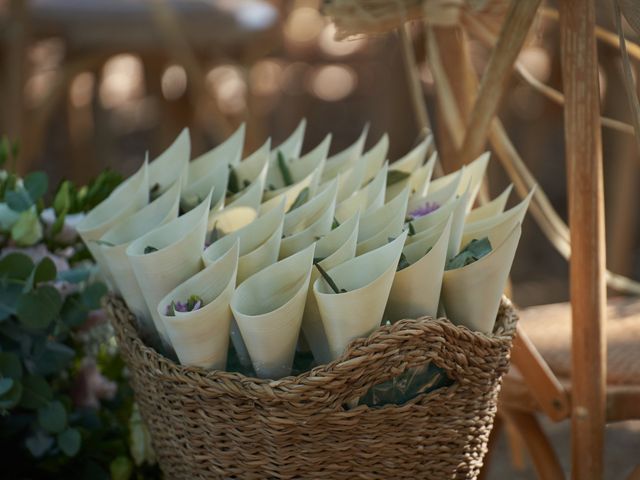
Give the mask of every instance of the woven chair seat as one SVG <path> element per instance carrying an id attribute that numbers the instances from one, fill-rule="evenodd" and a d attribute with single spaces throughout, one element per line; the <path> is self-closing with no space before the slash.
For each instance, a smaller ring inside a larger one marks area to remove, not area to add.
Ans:
<path id="1" fill-rule="evenodd" d="M 608 301 L 606 330 L 607 342 L 607 381 L 608 385 L 631 386 L 640 386 L 640 314 L 640 301 L 636 298 L 615 298 Z M 559 303 L 528 308 L 520 311 L 521 325 L 533 343 L 555 374 L 562 380 L 570 378 L 571 368 L 571 303 Z"/>

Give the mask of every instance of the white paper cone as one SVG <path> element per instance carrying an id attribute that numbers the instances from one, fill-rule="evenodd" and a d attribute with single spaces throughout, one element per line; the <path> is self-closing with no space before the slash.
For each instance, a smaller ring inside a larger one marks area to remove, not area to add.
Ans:
<path id="1" fill-rule="evenodd" d="M 262 170 L 259 174 L 248 187 L 234 196 L 225 208 L 244 207 L 248 207 L 258 211 L 260 208 L 267 175 L 268 165 L 264 164 Z"/>
<path id="2" fill-rule="evenodd" d="M 172 291 L 159 303 L 157 311 L 166 329 L 168 336 L 181 364 L 198 366 L 207 369 L 224 370 L 226 365 L 232 315 L 230 303 L 235 286 L 238 258 L 238 242 L 236 241 L 231 249 L 217 261 L 184 282 Z M 185 301 L 192 295 L 196 295 L 201 298 L 204 304 L 200 309 L 189 312 L 177 312 L 172 316 L 166 315 L 167 308 L 172 302 Z"/>
<path id="3" fill-rule="evenodd" d="M 460 184 L 462 180 L 465 168 L 463 168 L 454 173 L 440 178 L 448 178 L 447 183 L 443 185 L 435 191 L 432 190 L 432 186 L 434 182 L 437 182 L 442 179 L 432 180 L 429 185 L 427 194 L 423 196 L 413 195 L 409 200 L 408 208 L 409 214 L 413 211 L 423 206 L 428 203 L 431 204 L 443 205 L 449 200 L 454 197 L 459 190 Z"/>
<path id="4" fill-rule="evenodd" d="M 258 216 L 257 210 L 253 208 L 244 206 L 229 206 L 217 212 L 213 211 L 209 213 L 207 231 L 210 238 L 215 229 L 215 235 L 219 237 L 227 235 L 246 226 L 256 220 Z"/>
<path id="5" fill-rule="evenodd" d="M 321 170 L 317 175 L 317 180 L 314 187 L 320 184 L 321 173 L 330 147 L 331 135 L 327 135 L 321 143 L 308 153 L 300 158 L 291 158 L 285 159 L 291 175 L 294 185 L 285 186 L 284 178 L 276 160 L 271 160 L 267 174 L 267 184 L 268 188 L 275 187 L 275 190 L 268 189 L 264 193 L 265 201 L 278 196 L 290 189 L 295 185 L 311 175 L 319 169 Z"/>
<path id="6" fill-rule="evenodd" d="M 286 237 L 302 231 L 318 220 L 328 208 L 335 209 L 335 202 L 337 190 L 337 182 L 334 180 L 325 184 L 320 187 L 321 191 L 315 196 L 301 206 L 285 214 L 283 231 L 283 235 Z"/>
<path id="7" fill-rule="evenodd" d="M 158 331 L 165 342 L 169 344 L 166 331 L 157 310 L 158 304 L 166 294 L 188 278 L 196 274 L 202 267 L 202 252 L 205 240 L 208 214 L 211 198 L 209 194 L 201 204 L 192 210 L 158 228 L 147 233 L 130 244 L 126 251 L 148 307 Z M 159 249 L 153 253 L 143 254 L 147 245 Z"/>
<path id="8" fill-rule="evenodd" d="M 188 167 L 191 151 L 189 132 L 188 128 L 184 128 L 171 145 L 161 154 L 149 163 L 149 178 L 148 183 L 150 188 L 156 196 L 164 192 L 177 180 L 182 177 L 183 186 L 187 184 L 188 177 L 182 175 Z"/>
<path id="9" fill-rule="evenodd" d="M 269 137 L 262 146 L 235 166 L 234 169 L 240 185 L 246 180 L 253 183 L 255 180 L 262 172 L 265 166 L 268 165 L 270 153 L 271 140 Z"/>
<path id="10" fill-rule="evenodd" d="M 381 138 L 375 146 L 374 146 L 355 162 L 353 166 L 338 176 L 338 202 L 341 202 L 351 196 L 364 185 L 368 183 L 377 174 L 379 170 L 385 162 L 389 146 L 388 135 L 384 134 Z"/>
<path id="11" fill-rule="evenodd" d="M 398 171 L 410 174 L 406 179 L 387 186 L 386 193 L 386 200 L 387 202 L 393 198 L 404 189 L 404 187 L 410 184 L 411 177 L 420 167 L 423 163 L 426 156 L 427 152 L 431 145 L 433 136 L 429 135 L 421 142 L 404 156 L 391 164 L 390 163 L 389 171 Z"/>
<path id="12" fill-rule="evenodd" d="M 278 151 L 282 153 L 286 159 L 291 158 L 298 158 L 302 148 L 306 126 L 306 119 L 303 118 L 289 137 L 271 151 L 270 158 L 276 160 Z"/>
<path id="13" fill-rule="evenodd" d="M 256 374 L 261 378 L 277 379 L 290 374 L 301 324 L 313 260 L 315 244 L 255 274 L 240 285 L 232 297 L 231 308 L 249 352 Z"/>
<path id="14" fill-rule="evenodd" d="M 231 233 L 210 245 L 203 253 L 203 262 L 207 265 L 219 258 L 228 250 L 237 238 L 240 243 L 240 254 L 237 278 L 238 285 L 250 276 L 277 261 L 282 232 L 284 217 L 284 210 L 282 201 L 278 207 L 264 214 L 244 227 Z"/>
<path id="15" fill-rule="evenodd" d="M 381 207 L 384 203 L 388 165 L 386 162 L 383 167 L 372 181 L 365 187 L 359 190 L 354 195 L 337 204 L 335 215 L 339 222 L 345 221 L 354 215 L 359 212 L 364 213 Z"/>
<path id="16" fill-rule="evenodd" d="M 492 332 L 498 311 L 501 297 L 511 268 L 521 233 L 521 227 L 518 223 L 501 245 L 497 246 L 491 253 L 475 262 L 461 268 L 444 272 L 442 299 L 447 316 L 451 321 L 458 325 L 463 325 L 475 331 L 483 332 L 488 334 Z"/>
<path id="17" fill-rule="evenodd" d="M 211 200 L 211 211 L 216 212 L 221 210 L 223 206 L 226 193 L 229 175 L 229 169 L 226 163 L 219 163 L 213 166 L 201 177 L 193 177 L 191 181 L 187 185 L 181 195 L 181 207 L 183 211 L 187 211 L 193 208 L 200 203 L 202 199 L 210 193 L 213 187 L 213 192 Z"/>
<path id="18" fill-rule="evenodd" d="M 522 223 L 532 197 L 535 191 L 535 187 L 529 193 L 520 203 L 508 210 L 492 217 L 469 224 L 465 225 L 461 242 L 462 246 L 467 245 L 472 239 L 480 239 L 487 236 L 492 245 L 500 245 L 513 229 L 518 224 Z"/>
<path id="19" fill-rule="evenodd" d="M 316 242 L 315 259 L 324 259 L 317 263 L 326 271 L 331 269 L 355 256 L 359 219 L 358 213 Z M 332 361 L 328 342 L 313 289 L 313 285 L 320 276 L 318 269 L 313 267 L 302 322 L 302 332 L 317 362 L 323 364 Z"/>
<path id="20" fill-rule="evenodd" d="M 312 223 L 303 230 L 290 236 L 281 239 L 279 257 L 281 259 L 288 257 L 312 244 L 330 232 L 333 223 L 335 207 L 335 193 L 329 204 L 321 211 L 315 220 L 309 219 Z"/>
<path id="21" fill-rule="evenodd" d="M 112 227 L 138 210 L 147 205 L 149 197 L 149 167 L 145 161 L 140 169 L 115 190 L 103 201 L 89 212 L 79 223 L 76 227 L 77 231 L 103 272 L 109 284 L 114 287 L 115 282 L 108 265 L 101 255 L 101 249 L 96 242 Z"/>
<path id="22" fill-rule="evenodd" d="M 222 168 L 228 169 L 229 165 L 234 166 L 238 164 L 241 160 L 245 136 L 245 124 L 243 123 L 232 135 L 219 145 L 189 163 L 188 184 L 192 185 L 211 175 L 213 171 L 218 171 Z M 222 191 L 226 193 L 226 182 Z"/>
<path id="23" fill-rule="evenodd" d="M 123 297 L 129 308 L 139 320 L 145 334 L 155 331 L 150 312 L 148 308 L 128 257 L 126 251 L 131 242 L 144 235 L 148 232 L 176 218 L 179 210 L 180 182 L 175 182 L 172 187 L 151 203 L 132 215 L 119 222 L 102 236 L 100 245 L 101 255 L 108 266 L 113 277 L 116 291 Z"/>
<path id="24" fill-rule="evenodd" d="M 469 186 L 470 188 L 470 203 L 473 204 L 478 193 L 490 158 L 490 152 L 485 152 L 472 162 L 464 166 L 458 172 L 462 171 L 463 175 L 457 193 L 460 194 Z M 429 193 L 433 193 L 444 187 L 456 172 L 432 181 L 429 189 Z"/>
<path id="25" fill-rule="evenodd" d="M 412 194 L 421 197 L 426 196 L 432 176 L 435 164 L 437 160 L 438 156 L 437 152 L 434 152 L 426 163 L 413 172 L 409 180 L 410 187 Z"/>
<path id="26" fill-rule="evenodd" d="M 419 241 L 405 246 L 403 252 L 408 261 L 411 265 L 401 270 L 396 272 L 389 297 L 384 318 L 393 322 L 403 319 L 416 319 L 426 315 L 436 319 L 442 283 L 451 226 L 451 217 L 439 233 L 431 237 L 425 237 Z M 424 254 L 430 248 L 429 252 Z"/>
<path id="27" fill-rule="evenodd" d="M 285 211 L 289 211 L 298 196 L 305 188 L 309 188 L 309 197 L 313 197 L 317 190 L 324 163 L 324 162 L 319 165 L 309 175 L 299 182 L 289 187 L 283 188 L 277 196 L 273 197 L 261 204 L 260 213 L 263 214 L 275 208 L 284 200 L 285 206 Z M 263 199 L 267 198 L 266 191 Z"/>
<path id="28" fill-rule="evenodd" d="M 329 344 L 332 359 L 339 357 L 353 339 L 368 335 L 380 326 L 400 256 L 407 235 L 404 231 L 400 236 L 383 247 L 346 261 L 327 272 L 340 289 L 347 289 L 346 293 L 335 294 L 323 278 L 316 280 L 313 287 L 322 320 Z"/>
<path id="29" fill-rule="evenodd" d="M 265 187 L 271 141 L 268 139 L 261 147 L 238 164 L 233 167 L 234 172 L 237 179 L 238 185 L 241 190 L 237 193 L 225 199 L 225 206 L 248 206 L 257 210 L 262 200 L 263 191 Z M 245 188 L 242 186 L 247 182 L 251 183 Z"/>
<path id="30" fill-rule="evenodd" d="M 470 211 L 467 215 L 464 223 L 469 224 L 482 220 L 483 220 L 503 212 L 514 184 L 510 184 L 498 197 L 487 203 Z"/>
<path id="31" fill-rule="evenodd" d="M 341 173 L 349 169 L 361 156 L 366 140 L 369 128 L 369 124 L 366 123 L 360 136 L 353 144 L 342 151 L 328 158 L 322 176 L 322 183 L 327 182 L 337 177 Z"/>
<path id="32" fill-rule="evenodd" d="M 359 229 L 357 249 L 357 254 L 361 255 L 367 252 L 375 249 L 387 243 L 389 238 L 394 238 L 399 235 L 402 230 L 404 222 L 409 193 L 409 188 L 407 184 L 404 190 L 388 203 L 378 209 L 366 214 L 361 217 Z"/>

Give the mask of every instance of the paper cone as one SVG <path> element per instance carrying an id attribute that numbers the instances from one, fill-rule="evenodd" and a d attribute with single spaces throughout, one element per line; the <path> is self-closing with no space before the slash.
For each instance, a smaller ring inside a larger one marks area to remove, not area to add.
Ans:
<path id="1" fill-rule="evenodd" d="M 423 237 L 420 241 L 404 246 L 403 253 L 411 265 L 401 270 L 396 272 L 389 297 L 384 318 L 393 322 L 403 319 L 416 319 L 426 315 L 436 319 L 442 283 L 451 226 L 451 217 L 440 232 L 430 237 Z"/>
<path id="2" fill-rule="evenodd" d="M 408 208 L 409 215 L 415 210 L 423 206 L 428 203 L 431 204 L 443 205 L 452 198 L 454 198 L 459 189 L 463 176 L 465 168 L 463 168 L 454 173 L 440 178 L 447 178 L 447 183 L 443 185 L 435 191 L 432 190 L 432 186 L 434 182 L 437 182 L 442 179 L 432 180 L 429 185 L 427 194 L 422 196 L 414 195 L 409 199 Z"/>
<path id="3" fill-rule="evenodd" d="M 404 187 L 410 184 L 411 177 L 420 167 L 423 163 L 428 150 L 432 143 L 432 136 L 428 135 L 425 139 L 404 156 L 391 164 L 390 163 L 389 171 L 398 171 L 410 174 L 406 179 L 387 186 L 386 193 L 386 200 L 387 202 L 393 198 L 404 189 Z"/>
<path id="4" fill-rule="evenodd" d="M 244 227 L 231 233 L 210 245 L 203 253 L 203 260 L 206 266 L 219 258 L 231 247 L 237 238 L 239 242 L 240 255 L 237 277 L 238 284 L 250 276 L 277 261 L 284 218 L 284 210 L 282 201 L 278 207 L 264 214 Z"/>
<path id="5" fill-rule="evenodd" d="M 337 182 L 334 180 L 320 187 L 321 191 L 303 205 L 285 214 L 283 231 L 283 235 L 286 237 L 302 231 L 318 220 L 328 208 L 335 209 L 335 202 L 337 190 Z"/>
<path id="6" fill-rule="evenodd" d="M 220 259 L 181 284 L 160 301 L 157 311 L 166 329 L 168 336 L 181 364 L 198 366 L 207 369 L 224 370 L 226 365 L 232 315 L 230 303 L 235 286 L 238 258 L 238 242 L 236 241 L 231 249 Z M 185 301 L 192 295 L 196 295 L 202 299 L 204 304 L 200 309 L 189 312 L 175 312 L 174 316 L 166 315 L 167 308 L 172 302 Z"/>
<path id="7" fill-rule="evenodd" d="M 359 212 L 363 213 L 381 207 L 384 203 L 388 165 L 386 162 L 383 167 L 372 181 L 365 187 L 359 190 L 354 195 L 337 204 L 335 215 L 339 222 L 345 221 L 354 215 Z"/>
<path id="8" fill-rule="evenodd" d="M 361 217 L 358 236 L 357 254 L 361 255 L 367 252 L 375 249 L 387 243 L 389 238 L 394 238 L 399 235 L 402 230 L 404 222 L 409 193 L 409 188 L 407 185 L 404 190 L 388 203 L 378 209 L 366 214 Z"/>
<path id="9" fill-rule="evenodd" d="M 419 197 L 423 197 L 427 194 L 428 188 L 431 180 L 434 167 L 438 157 L 437 152 L 434 152 L 429 159 L 426 164 L 420 167 L 412 173 L 409 182 L 412 195 L 415 195 Z"/>
<path id="10" fill-rule="evenodd" d="M 264 192 L 265 201 L 280 195 L 318 170 L 323 168 L 330 147 L 331 135 L 327 135 L 321 143 L 308 153 L 302 157 L 285 159 L 291 175 L 294 185 L 286 186 L 282 173 L 277 163 L 277 160 L 271 160 L 267 174 L 267 185 L 269 189 Z M 318 177 L 315 186 L 319 185 L 321 174 L 321 169 L 317 176 Z M 274 190 L 270 189 L 275 186 Z"/>
<path id="11" fill-rule="evenodd" d="M 328 158 L 322 176 L 322 183 L 327 182 L 337 177 L 341 173 L 349 169 L 361 156 L 366 140 L 369 128 L 369 124 L 366 124 L 359 138 L 350 146 L 344 150 Z"/>
<path id="12" fill-rule="evenodd" d="M 102 257 L 108 266 L 114 281 L 115 290 L 123 297 L 129 308 L 137 318 L 145 336 L 156 331 L 148 308 L 126 252 L 129 245 L 136 239 L 176 218 L 178 214 L 180 193 L 180 182 L 175 182 L 172 187 L 155 200 L 137 212 L 118 223 L 101 237 L 99 245 Z"/>
<path id="13" fill-rule="evenodd" d="M 309 188 L 309 197 L 313 197 L 317 190 L 324 163 L 324 162 L 319 165 L 309 175 L 299 182 L 289 187 L 282 189 L 280 193 L 261 204 L 260 209 L 260 213 L 262 214 L 278 206 L 283 200 L 285 204 L 285 210 L 288 212 L 298 196 L 305 188 Z M 263 199 L 268 198 L 266 190 Z"/>
<path id="14" fill-rule="evenodd" d="M 315 220 L 309 219 L 312 223 L 301 231 L 292 235 L 282 238 L 280 245 L 279 259 L 288 257 L 312 244 L 330 232 L 333 224 L 335 207 L 335 190 L 334 195 L 327 206 L 321 211 Z"/>
<path id="15" fill-rule="evenodd" d="M 244 206 L 230 206 L 216 212 L 214 211 L 209 212 L 207 231 L 208 244 L 212 243 L 212 236 L 221 237 L 236 231 L 246 226 L 256 220 L 258 216 L 257 210 L 253 208 Z"/>
<path id="16" fill-rule="evenodd" d="M 328 273 L 338 287 L 346 289 L 346 293 L 335 294 L 323 278 L 319 278 L 313 285 L 314 292 L 328 341 L 332 359 L 339 358 L 353 339 L 366 336 L 380 326 L 400 256 L 407 235 L 404 231 L 395 240 L 373 251 L 346 261 L 331 269 Z"/>
<path id="17" fill-rule="evenodd" d="M 467 215 L 464 223 L 469 224 L 486 219 L 503 212 L 514 184 L 510 184 L 500 195 L 493 200 L 485 204 L 470 211 Z"/>
<path id="18" fill-rule="evenodd" d="M 226 193 L 229 175 L 229 169 L 226 163 L 219 163 L 213 166 L 202 177 L 195 177 L 187 185 L 181 195 L 181 207 L 182 211 L 189 211 L 201 202 L 202 199 L 210 193 L 213 187 L 210 210 L 214 212 L 220 211 L 223 207 Z"/>
<path id="19" fill-rule="evenodd" d="M 273 148 L 270 155 L 271 159 L 276 160 L 278 151 L 280 151 L 286 159 L 291 158 L 298 158 L 302 148 L 306 126 L 306 119 L 303 118 L 290 136 L 279 145 Z"/>
<path id="20" fill-rule="evenodd" d="M 447 316 L 451 321 L 458 325 L 464 325 L 472 330 L 490 334 L 493 330 L 501 298 L 511 267 L 521 233 L 521 227 L 518 223 L 501 245 L 497 246 L 491 253 L 475 262 L 461 268 L 444 272 L 442 299 Z"/>
<path id="21" fill-rule="evenodd" d="M 301 324 L 313 260 L 315 245 L 311 246 L 257 273 L 239 285 L 232 298 L 231 307 L 252 361 L 257 376 L 261 378 L 279 379 L 290 374 Z"/>
<path id="22" fill-rule="evenodd" d="M 149 197 L 149 168 L 146 161 L 138 171 L 115 190 L 103 201 L 89 212 L 79 223 L 76 227 L 77 231 L 103 272 L 109 284 L 113 287 L 115 282 L 108 265 L 102 257 L 100 247 L 96 242 L 112 227 L 138 210 L 147 205 Z"/>
<path id="23" fill-rule="evenodd" d="M 241 190 L 235 194 L 225 199 L 225 206 L 249 206 L 257 210 L 262 199 L 262 194 L 265 187 L 267 170 L 269 165 L 270 139 L 268 139 L 261 147 L 238 164 L 232 168 L 237 179 L 238 185 Z M 238 204 L 232 205 L 241 198 L 244 200 Z M 259 191 L 255 183 L 260 183 L 261 187 Z M 242 186 L 247 182 L 251 183 L 245 188 Z M 255 198 L 259 198 L 256 205 Z"/>
<path id="24" fill-rule="evenodd" d="M 376 176 L 382 166 L 385 162 L 389 146 L 388 135 L 384 134 L 378 142 L 378 143 L 357 160 L 352 167 L 338 176 L 338 202 L 341 202 L 352 195 Z"/>
<path id="25" fill-rule="evenodd" d="M 520 203 L 508 210 L 492 217 L 469 224 L 465 225 L 462 240 L 462 245 L 464 246 L 474 239 L 480 239 L 487 236 L 492 245 L 500 245 L 513 229 L 518 224 L 522 223 L 532 197 L 535 191 L 535 187 L 529 193 Z"/>
<path id="26" fill-rule="evenodd" d="M 242 207 L 249 207 L 257 211 L 260 209 L 264 189 L 266 181 L 266 177 L 268 168 L 268 164 L 264 164 L 262 170 L 249 186 L 240 192 L 231 199 L 225 208 Z"/>
<path id="27" fill-rule="evenodd" d="M 245 133 L 245 124 L 243 123 L 232 135 L 219 145 L 211 150 L 190 162 L 188 172 L 188 184 L 191 185 L 208 177 L 215 171 L 219 171 L 223 168 L 228 170 L 229 165 L 234 166 L 240 162 L 244 145 Z M 222 191 L 226 193 L 226 182 Z M 218 191 L 217 195 L 221 195 Z"/>
<path id="28" fill-rule="evenodd" d="M 158 304 L 166 294 L 188 278 L 196 274 L 202 267 L 202 251 L 205 240 L 208 214 L 211 197 L 211 193 L 196 208 L 156 229 L 149 232 L 131 243 L 126 252 L 147 305 L 157 329 L 165 343 L 169 344 L 167 333 L 157 311 Z M 148 245 L 159 250 L 147 254 L 143 252 Z"/>
<path id="29" fill-rule="evenodd" d="M 326 271 L 331 269 L 355 256 L 359 219 L 359 212 L 355 215 L 322 238 L 316 244 L 315 259 L 323 259 L 317 263 Z M 331 359 L 328 342 L 313 289 L 313 285 L 320 276 L 318 269 L 313 267 L 302 322 L 302 332 L 318 364 L 329 363 Z"/>
<path id="30" fill-rule="evenodd" d="M 472 162 L 462 167 L 463 175 L 457 191 L 458 195 L 462 193 L 463 189 L 470 187 L 470 204 L 473 205 L 480 188 L 490 157 L 490 152 L 485 152 Z M 444 187 L 456 172 L 432 181 L 429 189 L 429 193 L 433 193 Z"/>
<path id="31" fill-rule="evenodd" d="M 189 130 L 185 127 L 171 145 L 162 153 L 149 164 L 149 178 L 148 182 L 150 190 L 152 190 L 156 196 L 164 192 L 177 180 L 182 177 L 183 186 L 187 184 L 188 176 L 182 176 L 185 171 L 188 167 L 191 151 L 191 147 L 189 134 Z"/>

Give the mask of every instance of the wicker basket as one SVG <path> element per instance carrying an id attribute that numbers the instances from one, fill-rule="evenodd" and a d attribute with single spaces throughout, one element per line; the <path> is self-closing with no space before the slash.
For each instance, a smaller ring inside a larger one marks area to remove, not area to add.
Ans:
<path id="1" fill-rule="evenodd" d="M 509 301 L 503 300 L 494 334 L 488 336 L 455 326 L 445 319 L 403 320 L 391 326 L 381 327 L 368 338 L 356 340 L 341 359 L 296 376 L 276 381 L 259 380 L 236 373 L 203 370 L 178 365 L 145 346 L 140 340 L 133 325 L 134 319 L 121 300 L 111 297 L 108 306 L 124 358 L 131 371 L 131 379 L 142 414 L 149 426 L 160 465 L 168 479 L 218 478 L 344 478 L 425 479 L 475 478 L 479 473 L 496 410 L 496 403 L 502 376 L 507 370 L 517 316 Z M 396 376 L 408 368 L 424 364 L 431 360 L 446 372 L 455 383 L 416 397 L 405 404 L 372 408 L 362 405 L 348 410 L 343 406 L 352 398 L 363 395 L 371 387 Z"/>

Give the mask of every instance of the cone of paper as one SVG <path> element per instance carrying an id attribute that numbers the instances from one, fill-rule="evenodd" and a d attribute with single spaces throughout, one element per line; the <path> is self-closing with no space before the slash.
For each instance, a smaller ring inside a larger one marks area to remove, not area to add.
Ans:
<path id="1" fill-rule="evenodd" d="M 238 192 L 226 198 L 225 202 L 225 206 L 248 206 L 258 210 L 262 199 L 263 191 L 265 187 L 268 167 L 270 143 L 270 138 L 260 148 L 237 165 L 233 167 L 233 173 L 237 182 Z"/>
<path id="2" fill-rule="evenodd" d="M 301 206 L 285 214 L 283 234 L 286 237 L 302 231 L 318 220 L 323 214 L 333 203 L 335 208 L 335 201 L 337 190 L 337 182 L 334 180 L 321 186 L 319 193 Z"/>
<path id="3" fill-rule="evenodd" d="M 388 135 L 384 134 L 378 142 L 378 143 L 357 160 L 352 167 L 338 176 L 338 202 L 341 202 L 352 195 L 375 176 L 385 162 L 389 146 Z"/>
<path id="4" fill-rule="evenodd" d="M 208 238 L 207 244 L 211 244 L 215 239 L 229 234 L 246 226 L 254 221 L 258 216 L 257 210 L 253 208 L 244 206 L 229 206 L 217 212 L 209 212 L 207 232 Z"/>
<path id="5" fill-rule="evenodd" d="M 131 243 L 126 252 L 147 305 L 157 329 L 165 343 L 169 345 L 167 335 L 157 310 L 158 304 L 166 294 L 188 278 L 196 274 L 202 267 L 201 255 L 205 240 L 208 214 L 211 197 L 210 193 L 200 205 L 183 215 L 149 232 Z M 157 250 L 144 254 L 151 247 Z"/>
<path id="6" fill-rule="evenodd" d="M 181 284 L 168 294 L 158 305 L 158 312 L 166 329 L 168 336 L 181 364 L 198 366 L 207 369 L 224 370 L 226 365 L 232 313 L 230 309 L 230 302 L 235 286 L 238 258 L 238 242 L 236 241 L 231 249 L 218 260 Z M 191 295 L 199 296 L 203 304 L 201 308 L 187 312 L 175 311 L 173 315 L 167 315 L 168 307 L 174 302 L 186 302 Z"/>
<path id="7" fill-rule="evenodd" d="M 210 176 L 212 172 L 219 171 L 222 167 L 228 170 L 229 166 L 236 166 L 241 160 L 245 136 L 245 124 L 243 123 L 229 138 L 216 147 L 195 159 L 189 164 L 188 183 L 190 185 Z M 226 193 L 226 182 L 222 191 Z"/>
<path id="8" fill-rule="evenodd" d="M 247 188 L 237 194 L 230 200 L 225 208 L 244 207 L 248 207 L 258 211 L 260 208 L 265 184 L 268 165 L 265 164 L 262 171 Z"/>
<path id="9" fill-rule="evenodd" d="M 435 164 L 437 160 L 438 156 L 437 152 L 434 152 L 426 163 L 413 172 L 409 180 L 410 189 L 412 194 L 421 197 L 425 196 L 428 190 Z"/>
<path id="10" fill-rule="evenodd" d="M 414 195 L 409 199 L 408 208 L 409 215 L 411 216 L 412 212 L 419 211 L 429 204 L 435 207 L 444 205 L 449 200 L 455 196 L 459 189 L 460 183 L 462 180 L 465 168 L 463 168 L 454 173 L 446 176 L 448 179 L 447 183 L 434 192 L 431 187 L 434 181 L 431 181 L 426 195 Z M 439 181 L 440 179 L 434 180 Z"/>
<path id="11" fill-rule="evenodd" d="M 493 200 L 485 204 L 470 211 L 467 215 L 464 223 L 469 224 L 482 220 L 483 220 L 503 212 L 514 184 L 510 184 L 500 195 Z"/>
<path id="12" fill-rule="evenodd" d="M 357 253 L 359 255 L 375 249 L 387 243 L 389 238 L 395 238 L 402 230 L 404 222 L 409 193 L 409 188 L 407 184 L 404 190 L 388 203 L 378 209 L 365 214 L 361 217 L 358 236 Z"/>
<path id="13" fill-rule="evenodd" d="M 149 163 L 149 175 L 148 180 L 149 188 L 153 197 L 157 196 L 165 191 L 176 181 L 182 177 L 183 186 L 188 182 L 188 176 L 183 174 L 188 167 L 191 151 L 191 147 L 189 134 L 189 130 L 185 127 L 172 144 L 161 154 Z"/>
<path id="14" fill-rule="evenodd" d="M 369 128 L 369 124 L 366 124 L 360 136 L 353 144 L 342 151 L 328 158 L 322 176 L 322 183 L 327 182 L 337 177 L 341 173 L 349 169 L 362 154 Z"/>
<path id="15" fill-rule="evenodd" d="M 319 278 L 313 285 L 314 292 L 329 344 L 332 359 L 339 358 L 353 339 L 366 336 L 380 326 L 398 263 L 407 234 L 403 232 L 400 236 L 386 245 L 365 254 L 346 261 L 327 272 L 338 288 L 348 290 L 337 295 L 323 278 Z"/>
<path id="16" fill-rule="evenodd" d="M 284 175 L 279 165 L 278 160 L 271 160 L 267 174 L 267 183 L 268 189 L 264 193 L 265 200 L 269 200 L 282 194 L 320 169 L 315 183 L 314 188 L 319 184 L 321 176 L 321 170 L 324 166 L 330 146 L 331 139 L 331 135 L 327 135 L 321 143 L 308 153 L 300 158 L 290 158 L 284 160 L 290 173 L 291 179 L 294 183 L 290 186 L 285 183 Z"/>
<path id="17" fill-rule="evenodd" d="M 333 224 L 335 207 L 335 190 L 333 190 L 333 196 L 323 210 L 319 211 L 315 219 L 311 217 L 307 219 L 311 224 L 302 230 L 290 236 L 286 236 L 281 240 L 280 247 L 279 258 L 282 259 L 302 250 L 330 232 Z"/>
<path id="18" fill-rule="evenodd" d="M 151 203 L 132 215 L 124 219 L 115 225 L 102 236 L 99 243 L 102 257 L 107 264 L 115 282 L 115 289 L 123 297 L 129 308 L 136 316 L 142 329 L 144 337 L 156 331 L 148 308 L 130 262 L 126 254 L 127 249 L 130 243 L 152 230 L 177 218 L 179 208 L 180 182 L 174 182 L 172 187 Z"/>
<path id="19" fill-rule="evenodd" d="M 383 167 L 372 181 L 365 187 L 359 190 L 354 195 L 337 204 L 335 215 L 339 222 L 345 221 L 354 215 L 359 212 L 364 213 L 381 207 L 384 203 L 388 165 L 386 162 Z"/>
<path id="20" fill-rule="evenodd" d="M 468 244 L 472 239 L 480 239 L 484 237 L 488 237 L 492 245 L 498 245 L 502 243 L 507 235 L 512 231 L 516 224 L 522 223 L 532 197 L 535 191 L 535 187 L 529 193 L 519 204 L 506 211 L 485 219 L 465 225 L 461 243 L 463 246 Z"/>
<path id="21" fill-rule="evenodd" d="M 485 152 L 472 162 L 462 167 L 463 174 L 457 193 L 461 194 L 463 189 L 470 187 L 470 204 L 473 205 L 480 188 L 490 157 L 490 152 Z M 457 172 L 453 173 L 442 177 L 431 182 L 429 189 L 429 193 L 433 193 L 444 187 Z"/>
<path id="22" fill-rule="evenodd" d="M 404 247 L 403 252 L 410 265 L 402 270 L 396 272 L 389 297 L 384 318 L 393 322 L 403 319 L 416 319 L 426 315 L 436 319 L 442 283 L 452 219 L 451 216 L 442 229 L 430 237 L 424 237 L 420 240 Z"/>
<path id="23" fill-rule="evenodd" d="M 239 240 L 239 261 L 237 277 L 238 285 L 250 276 L 277 261 L 282 232 L 284 217 L 283 202 L 279 206 L 262 215 L 244 227 L 229 234 L 210 245 L 203 253 L 203 259 L 206 266 L 224 254 L 237 239 Z"/>
<path id="24" fill-rule="evenodd" d="M 257 376 L 261 378 L 279 379 L 290 374 L 301 324 L 313 261 L 315 245 L 311 246 L 257 273 L 239 285 L 232 298 L 231 308 L 249 352 Z"/>
<path id="25" fill-rule="evenodd" d="M 330 270 L 340 264 L 354 257 L 356 248 L 359 219 L 359 212 L 355 215 L 322 238 L 316 243 L 315 256 L 315 261 L 326 271 Z M 331 361 L 328 341 L 324 328 L 315 296 L 312 291 L 314 282 L 321 276 L 318 269 L 313 267 L 302 322 L 302 332 L 317 362 L 323 364 Z"/>
<path id="26" fill-rule="evenodd" d="M 454 324 L 466 326 L 472 330 L 490 334 L 493 330 L 502 294 L 505 287 L 521 234 L 521 227 L 518 223 L 500 245 L 487 255 L 472 263 L 461 268 L 445 271 L 443 281 L 442 299 L 447 316 Z"/>
<path id="27" fill-rule="evenodd" d="M 387 181 L 386 198 L 387 202 L 393 198 L 404 189 L 405 186 L 410 184 L 411 177 L 419 168 L 423 163 L 428 150 L 432 143 L 432 136 L 430 134 L 421 142 L 403 157 L 392 163 L 389 168 L 389 172 L 399 172 L 407 174 L 406 178 L 391 184 Z"/>
<path id="28" fill-rule="evenodd" d="M 191 181 L 187 185 L 181 195 L 181 207 L 182 211 L 187 211 L 193 208 L 200 203 L 203 197 L 207 196 L 213 188 L 210 211 L 217 212 L 223 208 L 227 187 L 229 175 L 229 169 L 226 163 L 220 163 L 210 168 L 207 173 L 200 177 L 193 177 Z"/>
<path id="29" fill-rule="evenodd" d="M 278 152 L 281 152 L 286 159 L 291 158 L 298 158 L 302 148 L 306 126 L 306 119 L 303 118 L 289 137 L 273 149 L 270 154 L 271 160 L 277 159 Z"/>
<path id="30" fill-rule="evenodd" d="M 101 249 L 96 242 L 112 227 L 138 210 L 147 205 L 149 197 L 149 167 L 145 161 L 140 169 L 115 190 L 103 201 L 89 212 L 79 223 L 76 228 L 78 233 L 96 260 L 110 285 L 114 287 L 115 283 L 108 264 L 101 255 Z"/>

